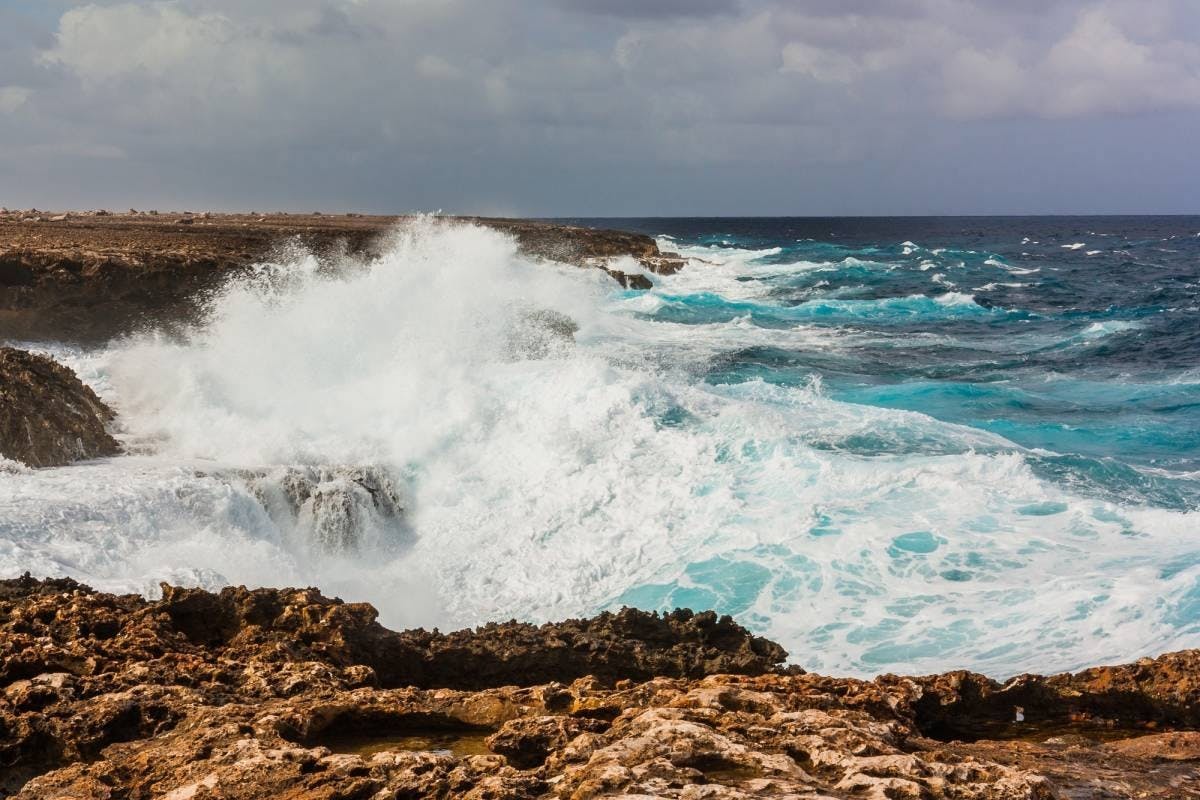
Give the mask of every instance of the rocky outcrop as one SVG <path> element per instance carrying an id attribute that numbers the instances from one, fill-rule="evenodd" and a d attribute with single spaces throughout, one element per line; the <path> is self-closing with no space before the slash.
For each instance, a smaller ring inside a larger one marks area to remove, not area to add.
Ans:
<path id="1" fill-rule="evenodd" d="M 1200 650 L 1187 650 L 1122 666 L 1095 668 L 1078 673 L 1049 676 L 1021 675 L 1002 683 L 974 673 L 960 672 L 915 679 L 923 688 L 923 696 L 914 708 L 924 730 L 941 738 L 978 739 L 1015 732 L 1021 727 L 1012 725 L 1018 708 L 1027 726 L 1051 727 L 1069 725 L 1079 728 L 1092 724 L 1098 729 L 1107 728 L 1112 720 L 1124 720 L 1149 729 L 1161 727 L 1200 728 Z"/>
<path id="2" fill-rule="evenodd" d="M 421 631 L 393 632 L 377 625 L 372 607 L 331 600 L 312 590 L 227 589 L 218 593 L 165 587 L 162 601 L 98 593 L 67 579 L 43 582 L 28 577 L 0 583 L 0 790 L 26 800 L 60 798 L 399 798 L 403 797 L 584 798 L 630 794 L 683 798 L 725 797 L 1039 799 L 1078 797 L 1186 798 L 1200 792 L 1200 735 L 1188 730 L 1195 711 L 1196 653 L 1184 652 L 1134 665 L 998 684 L 966 672 L 917 678 L 837 679 L 782 668 L 783 650 L 714 615 L 679 612 L 665 617 L 631 611 L 540 627 L 512 623 L 449 634 Z M 1005 727 L 987 716 L 1032 684 L 1040 688 L 1024 693 L 1028 722 Z M 948 723 L 962 713 L 961 735 L 948 735 Z"/>
<path id="3" fill-rule="evenodd" d="M 74 584 L 57 584 L 65 591 L 49 591 L 38 581 L 22 577 L 0 589 L 0 602 L 21 610 L 22 625 L 11 625 L 13 618 L 0 616 L 0 683 L 81 663 L 128 664 L 144 660 L 148 652 L 168 653 L 213 664 L 226 660 L 243 663 L 265 658 L 270 662 L 321 663 L 334 668 L 367 668 L 376 685 L 472 688 L 571 680 L 588 675 L 609 681 L 659 676 L 694 677 L 721 672 L 760 674 L 775 668 L 787 655 L 778 645 L 750 634 L 727 617 L 679 611 L 662 616 L 628 609 L 591 618 L 544 625 L 510 622 L 446 634 L 421 630 L 394 632 L 379 625 L 373 606 L 326 598 L 314 589 L 264 589 L 226 588 L 218 593 L 166 586 L 160 601 L 98 593 Z M 175 672 L 167 672 L 163 682 L 175 681 Z M 244 692 L 247 687 L 235 683 L 234 690 Z"/>
<path id="4" fill-rule="evenodd" d="M 61 466 L 81 459 L 115 455 L 120 447 L 105 428 L 114 418 L 113 413 L 72 371 L 49 358 L 13 348 L 0 348 L 0 456 L 34 467 Z"/>
<path id="5" fill-rule="evenodd" d="M 189 318 L 196 298 L 238 271 L 277 255 L 280 248 L 296 242 L 323 258 L 338 255 L 372 256 L 378 254 L 386 232 L 404 219 L 391 216 L 165 214 L 131 212 L 127 214 L 64 214 L 0 213 L 0 338 L 53 338 L 61 340 L 100 339 L 144 325 L 166 325 Z M 524 220 L 468 218 L 513 236 L 521 249 L 532 256 L 604 270 L 626 288 L 648 288 L 651 282 L 639 271 L 626 272 L 613 265 L 613 259 L 630 258 L 643 270 L 664 273 L 676 270 L 684 263 L 676 255 L 660 253 L 653 239 L 645 235 Z"/>

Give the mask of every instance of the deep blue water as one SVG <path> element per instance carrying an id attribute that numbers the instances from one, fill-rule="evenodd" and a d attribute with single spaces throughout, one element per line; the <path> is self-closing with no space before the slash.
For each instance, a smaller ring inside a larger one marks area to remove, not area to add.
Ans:
<path id="1" fill-rule="evenodd" d="M 1029 457 L 1037 473 L 1089 495 L 1180 510 L 1200 508 L 1200 217 L 1005 217 L 1001 218 L 872 218 L 630 219 L 574 220 L 583 224 L 645 232 L 691 257 L 745 265 L 733 293 L 704 291 L 674 296 L 650 317 L 695 325 L 743 318 L 764 329 L 812 326 L 844 333 L 853 345 L 835 350 L 770 344 L 729 350 L 709 363 L 704 379 L 717 385 L 759 380 L 786 386 L 805 384 L 818 375 L 828 395 L 852 403 L 907 410 L 995 433 L 1033 452 Z M 877 446 L 864 439 L 865 452 Z"/>

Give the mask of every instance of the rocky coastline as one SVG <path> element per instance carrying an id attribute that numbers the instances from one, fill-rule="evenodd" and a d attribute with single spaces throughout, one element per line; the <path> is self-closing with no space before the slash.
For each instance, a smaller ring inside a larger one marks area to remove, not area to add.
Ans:
<path id="1" fill-rule="evenodd" d="M 631 610 L 539 626 L 516 621 L 457 632 L 387 630 L 369 605 L 326 598 L 316 589 L 201 589 L 161 586 L 161 599 L 101 593 L 70 580 L 26 577 L 0 581 L 0 798 L 108 800 L 495 798 L 589 798 L 602 796 L 861 798 L 1047 799 L 1200 797 L 1200 651 L 1184 651 L 1130 664 L 1049 676 L 1023 675 L 1001 682 L 969 672 L 861 680 L 814 675 L 790 665 L 784 649 L 711 612 L 658 615 Z M 292 241 L 318 253 L 372 255 L 398 217 L 312 216 L 0 213 L 0 339 L 39 336 L 64 340 L 112 336 L 139 324 L 184 319 L 196 295 Z M 37 469 L 120 453 L 108 430 L 114 413 L 68 369 L 40 355 L 4 347 L 0 352 L 0 454 Z M 530 256 L 605 271 L 627 288 L 644 287 L 644 274 L 620 271 L 618 259 L 631 259 L 646 272 L 670 272 L 682 263 L 645 236 L 514 220 L 475 220 L 509 233 Z M 366 473 L 349 476 L 373 496 L 380 492 Z M 569 337 L 569 320 L 542 320 Z M 400 514 L 401 500 L 383 493 Z"/>
<path id="2" fill-rule="evenodd" d="M 721 798 L 776 796 L 807 798 L 1181 798 L 1200 794 L 1200 653 L 1191 650 L 1133 664 L 1046 677 L 1025 675 L 1000 683 L 970 672 L 863 680 L 824 677 L 786 666 L 784 650 L 711 613 L 655 615 L 632 610 L 541 626 L 512 622 L 459 632 L 391 631 L 378 624 L 372 606 L 324 598 L 316 589 L 225 589 L 218 593 L 163 585 L 159 601 L 97 592 L 67 579 L 39 580 L 27 576 L 0 584 L 0 795 L 29 800 L 123 798 L 504 798 L 634 796 Z"/>
<path id="3" fill-rule="evenodd" d="M 390 216 L 303 214 L 231 214 L 142 211 L 54 212 L 0 209 L 0 339 L 92 341 L 122 334 L 138 326 L 163 325 L 187 318 L 194 309 L 193 300 L 239 271 L 280 254 L 288 247 L 300 246 L 322 258 L 346 254 L 366 259 L 378 255 L 388 232 L 410 217 Z M 626 288 L 645 289 L 651 285 L 644 272 L 666 274 L 678 270 L 684 262 L 674 254 L 660 252 L 653 238 L 640 234 L 526 220 L 439 216 L 439 220 L 477 223 L 512 236 L 523 253 L 535 258 L 602 270 Z M 617 262 L 631 258 L 636 271 Z"/>

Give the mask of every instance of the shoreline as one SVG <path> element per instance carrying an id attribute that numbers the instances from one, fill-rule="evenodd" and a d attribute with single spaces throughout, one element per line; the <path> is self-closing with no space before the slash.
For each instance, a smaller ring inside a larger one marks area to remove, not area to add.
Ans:
<path id="1" fill-rule="evenodd" d="M 1193 765 L 1200 752 L 1200 652 L 1185 651 L 1129 664 L 1050 676 L 1020 675 L 1002 684 L 970 672 L 864 680 L 827 677 L 783 666 L 783 649 L 710 612 L 659 615 L 630 610 L 539 626 L 511 621 L 453 633 L 387 630 L 378 624 L 373 606 L 323 597 L 317 589 L 225 589 L 218 593 L 166 586 L 161 601 L 95 592 L 71 580 L 26 577 L 0 581 L 0 725 L 8 733 L 0 750 L 0 795 L 22 798 L 201 797 L 592 797 L 622 793 L 680 797 L 747 797 L 786 794 L 803 797 L 1058 798 L 1120 784 L 1139 797 L 1168 798 L 1176 790 L 1200 788 Z"/>
<path id="2" fill-rule="evenodd" d="M 1000 682 L 969 671 L 864 679 L 827 677 L 786 666 L 783 648 L 710 611 L 658 614 L 629 610 L 539 626 L 515 621 L 455 632 L 386 630 L 371 605 L 325 598 L 318 589 L 228 588 L 215 592 L 164 585 L 161 600 L 94 591 L 72 580 L 26 577 L 0 582 L 0 798 L 227 798 L 570 797 L 636 794 L 691 798 L 791 795 L 796 797 L 1049 798 L 1088 796 L 1172 798 L 1200 790 L 1200 650 L 1183 650 L 1127 664 L 1045 676 L 1024 673 Z M 293 241 L 324 259 L 375 257 L 388 231 L 412 218 L 310 215 L 28 214 L 0 214 L 0 339 L 22 328 L 90 342 L 141 325 L 183 322 L 197 295 Z M 36 420 L 56 429 L 39 442 L 25 462 L 39 466 L 105 453 L 108 410 L 72 373 L 14 351 L 0 367 L 10 386 L 27 385 L 16 421 Z M 684 263 L 644 235 L 531 221 L 446 218 L 501 230 L 529 257 L 603 271 L 623 287 L 637 289 L 648 273 L 670 273 Z M 48 397 L 63 407 L 51 423 Z"/>

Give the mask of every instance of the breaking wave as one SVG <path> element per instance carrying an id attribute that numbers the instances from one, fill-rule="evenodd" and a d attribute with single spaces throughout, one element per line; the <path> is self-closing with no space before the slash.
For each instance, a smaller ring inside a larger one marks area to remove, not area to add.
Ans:
<path id="1" fill-rule="evenodd" d="M 1166 508 L 1124 472 L 1132 502 L 1118 503 L 1077 476 L 1108 480 L 1095 462 L 1068 465 L 1016 432 L 939 412 L 945 384 L 888 397 L 862 389 L 858 397 L 817 377 L 836 359 L 859 360 L 898 324 L 983 324 L 1018 313 L 954 293 L 780 301 L 772 291 L 814 272 L 813 264 L 766 247 L 715 254 L 643 294 L 620 291 L 599 271 L 529 262 L 505 236 L 483 228 L 425 220 L 397 232 L 382 258 L 323 264 L 307 254 L 261 268 L 210 298 L 205 321 L 179 337 L 145 333 L 96 351 L 53 350 L 116 407 L 130 456 L 53 470 L 6 470 L 0 480 L 0 573 L 69 574 L 104 589 L 153 593 L 159 580 L 202 586 L 307 584 L 379 606 L 387 625 L 464 626 L 498 618 L 552 619 L 616 606 L 715 608 L 782 642 L 802 666 L 859 674 L 969 667 L 1005 675 L 1032 667 L 1044 671 L 1195 643 L 1200 626 L 1200 552 L 1193 541 L 1197 515 L 1186 499 Z M 1083 322 L 1065 341 L 1083 347 L 1135 330 L 1135 324 Z M 1015 391 L 956 397 L 951 405 L 1036 402 Z M 940 352 L 954 342 L 940 333 L 922 343 Z M 904 334 L 906 346 L 919 346 L 922 334 Z"/>

